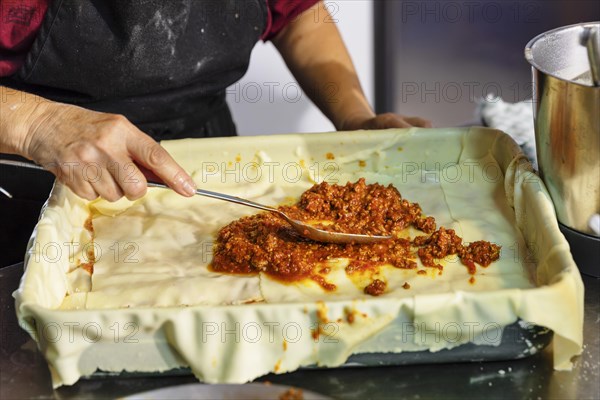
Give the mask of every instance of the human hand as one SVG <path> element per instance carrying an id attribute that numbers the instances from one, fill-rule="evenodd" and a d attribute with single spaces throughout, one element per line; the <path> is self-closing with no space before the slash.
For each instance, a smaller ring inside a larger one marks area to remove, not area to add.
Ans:
<path id="1" fill-rule="evenodd" d="M 59 180 L 81 197 L 92 200 L 99 196 L 110 201 L 115 201 L 124 196 L 131 200 L 138 199 L 146 193 L 147 183 L 145 175 L 157 177 L 178 193 L 188 197 L 193 195 L 196 187 L 192 179 L 173 159 L 164 148 L 138 129 L 122 115 L 101 113 L 70 105 L 46 101 L 38 104 L 32 109 L 25 108 L 21 120 L 25 121 L 25 129 L 17 152 L 43 166 L 55 174 Z"/>
<path id="2" fill-rule="evenodd" d="M 392 113 L 387 113 L 364 117 L 358 117 L 347 119 L 340 130 L 378 129 L 401 128 L 419 127 L 430 128 L 432 127 L 432 123 L 425 119 L 418 117 L 407 117 Z"/>

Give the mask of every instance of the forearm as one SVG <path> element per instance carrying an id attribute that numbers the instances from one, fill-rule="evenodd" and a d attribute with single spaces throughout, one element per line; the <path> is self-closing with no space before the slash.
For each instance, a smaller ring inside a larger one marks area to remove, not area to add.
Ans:
<path id="1" fill-rule="evenodd" d="M 342 130 L 349 127 L 354 119 L 372 119 L 375 115 L 366 99 L 350 57 L 336 26 L 322 2 L 320 2 L 290 23 L 287 27 L 274 38 L 273 42 L 281 54 L 290 70 L 310 98 L 333 123 L 337 129 Z"/>
<path id="2" fill-rule="evenodd" d="M 41 103 L 49 101 L 40 97 L 24 92 L 1 86 L 0 87 L 0 153 L 18 154 L 24 156 L 28 156 L 25 154 L 27 134 L 31 121 L 35 121 L 35 115 Z"/>

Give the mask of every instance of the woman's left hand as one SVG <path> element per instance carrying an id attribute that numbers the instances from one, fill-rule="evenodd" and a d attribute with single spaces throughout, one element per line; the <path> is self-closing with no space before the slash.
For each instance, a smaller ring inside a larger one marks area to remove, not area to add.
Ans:
<path id="1" fill-rule="evenodd" d="M 432 123 L 428 120 L 418 117 L 408 117 L 392 113 L 385 113 L 374 116 L 351 118 L 347 119 L 340 128 L 340 130 L 347 131 L 365 129 L 375 130 L 380 129 L 417 127 L 430 128 L 432 127 Z"/>

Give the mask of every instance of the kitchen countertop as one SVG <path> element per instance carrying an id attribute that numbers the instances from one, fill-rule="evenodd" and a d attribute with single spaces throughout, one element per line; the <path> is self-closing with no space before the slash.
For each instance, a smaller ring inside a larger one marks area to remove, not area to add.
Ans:
<path id="1" fill-rule="evenodd" d="M 340 399 L 374 399 L 399 398 L 416 399 L 439 398 L 498 398 L 541 399 L 554 398 L 577 399 L 600 399 L 600 279 L 583 276 L 586 291 L 585 300 L 584 353 L 576 359 L 573 371 L 554 371 L 552 367 L 552 352 L 550 346 L 543 351 L 525 359 L 506 361 L 468 363 L 412 365 L 392 367 L 348 368 L 330 369 L 308 369 L 280 375 L 269 375 L 256 380 L 302 388 Z M 0 345 L 0 398 L 4 400 L 29 398 L 90 399 L 120 397 L 153 389 L 198 382 L 191 375 L 140 377 L 97 377 L 81 380 L 74 385 L 53 390 L 47 366 L 34 341 L 17 324 L 12 293 L 18 286 L 23 268 L 23 263 L 0 269 Z"/>

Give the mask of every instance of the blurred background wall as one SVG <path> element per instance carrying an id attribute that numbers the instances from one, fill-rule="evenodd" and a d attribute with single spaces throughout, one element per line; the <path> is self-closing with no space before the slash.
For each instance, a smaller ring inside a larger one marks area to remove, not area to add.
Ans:
<path id="1" fill-rule="evenodd" d="M 302 92 L 271 42 L 257 44 L 253 51 L 249 70 L 242 80 L 228 89 L 227 99 L 230 106 L 240 135 L 300 132 L 318 132 L 335 130 L 333 126 Z M 374 2 L 369 0 L 338 0 L 326 2 L 332 18 L 337 24 L 352 57 L 368 100 L 373 104 L 374 100 L 374 25 L 373 10 Z M 315 18 L 325 19 L 326 15 L 314 15 Z"/>
<path id="2" fill-rule="evenodd" d="M 436 126 L 454 126 L 478 122 L 475 113 L 477 101 L 489 95 L 499 96 L 511 103 L 531 98 L 530 69 L 523 56 L 523 50 L 528 41 L 540 33 L 561 26 L 600 19 L 600 0 L 477 0 L 457 1 L 447 0 L 427 1 L 383 0 L 334 0 L 326 2 L 341 31 L 356 66 L 368 99 L 379 112 L 392 111 L 406 115 L 418 115 L 431 119 Z M 271 43 L 261 43 L 254 49 L 249 71 L 241 82 L 229 88 L 228 97 L 240 135 L 258 134 L 330 131 L 333 127 L 302 93 Z"/>
<path id="3" fill-rule="evenodd" d="M 379 38 L 377 63 L 379 78 L 376 106 L 380 111 L 391 110 L 409 115 L 420 115 L 432 120 L 436 126 L 453 126 L 478 122 L 475 115 L 476 101 L 489 95 L 501 97 L 504 101 L 517 102 L 531 98 L 531 70 L 524 58 L 524 49 L 529 40 L 541 33 L 565 25 L 600 20 L 600 1 L 580 0 L 523 0 L 415 1 L 375 1 L 377 27 L 383 32 Z"/>

